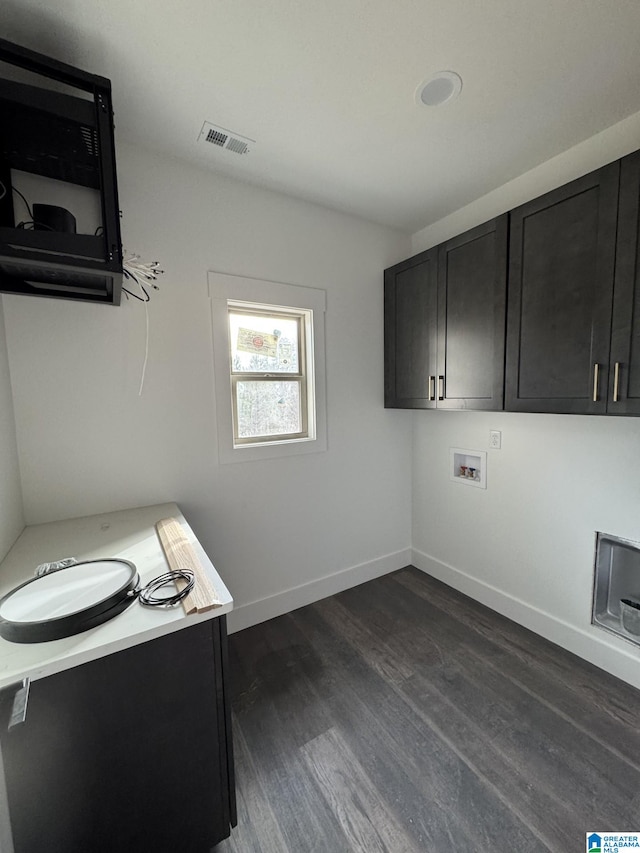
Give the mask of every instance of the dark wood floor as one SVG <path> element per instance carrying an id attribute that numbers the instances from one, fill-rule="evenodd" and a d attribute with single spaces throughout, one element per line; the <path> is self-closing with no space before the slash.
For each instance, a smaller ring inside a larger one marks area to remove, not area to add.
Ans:
<path id="1" fill-rule="evenodd" d="M 216 853 L 348 853 L 410 853 L 527 853 L 584 851 L 586 830 L 640 830 L 640 692 L 632 688 L 410 567 L 231 636 L 230 641 L 239 822 L 230 839 L 215 847 Z"/>

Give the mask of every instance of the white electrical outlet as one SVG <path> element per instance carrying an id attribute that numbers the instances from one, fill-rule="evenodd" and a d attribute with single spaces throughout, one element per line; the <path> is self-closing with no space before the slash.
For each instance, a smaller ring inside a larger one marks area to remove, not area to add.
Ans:
<path id="1" fill-rule="evenodd" d="M 491 430 L 489 440 L 489 447 L 492 449 L 501 449 L 501 431 L 495 430 Z"/>

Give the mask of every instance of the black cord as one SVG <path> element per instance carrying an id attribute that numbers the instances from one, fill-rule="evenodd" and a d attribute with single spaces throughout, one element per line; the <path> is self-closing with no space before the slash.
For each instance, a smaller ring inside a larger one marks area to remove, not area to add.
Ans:
<path id="1" fill-rule="evenodd" d="M 149 302 L 150 298 L 148 294 L 142 285 L 139 285 L 145 294 L 146 300 L 136 294 L 133 293 L 123 286 L 122 290 L 128 298 L 130 296 L 144 303 Z"/>
<path id="2" fill-rule="evenodd" d="M 25 197 L 17 188 L 12 186 L 12 190 L 22 199 L 28 211 L 29 215 L 32 221 L 34 218 L 33 213 L 28 201 Z"/>
<path id="3" fill-rule="evenodd" d="M 170 571 L 158 577 L 153 580 L 140 590 L 138 595 L 140 603 L 149 606 L 161 606 L 168 607 L 173 606 L 181 601 L 192 590 L 195 585 L 195 576 L 193 572 L 189 570 L 177 570 Z M 179 578 L 184 579 L 187 583 L 183 589 L 167 596 L 158 596 L 154 595 L 158 590 Z"/>
<path id="4" fill-rule="evenodd" d="M 39 226 L 40 229 L 51 231 L 55 231 L 55 229 L 45 223 L 31 220 L 27 221 L 21 221 L 15 228 L 26 230 L 36 230 L 35 226 Z M 28 225 L 32 226 L 31 228 L 27 228 Z"/>
<path id="5" fill-rule="evenodd" d="M 123 273 L 126 279 L 131 280 L 136 282 L 144 294 L 146 298 L 143 298 L 132 292 L 123 286 L 122 289 L 125 294 L 139 300 L 144 303 L 150 301 L 150 297 L 147 291 L 144 286 L 140 281 L 127 271 L 126 267 L 123 267 Z"/>

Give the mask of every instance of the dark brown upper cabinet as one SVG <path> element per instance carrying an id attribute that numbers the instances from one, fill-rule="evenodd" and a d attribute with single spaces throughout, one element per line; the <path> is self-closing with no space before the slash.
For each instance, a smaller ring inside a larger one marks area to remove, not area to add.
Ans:
<path id="1" fill-rule="evenodd" d="M 608 413 L 640 415 L 640 151 L 621 160 L 619 211 L 612 326 L 608 397 Z"/>
<path id="2" fill-rule="evenodd" d="M 599 414 L 607 413 L 608 396 L 613 380 L 610 350 L 620 163 L 616 162 L 511 211 L 506 378 L 506 409 L 510 411 Z M 636 176 L 635 236 L 626 240 L 637 252 L 637 180 Z M 629 290 L 628 275 L 619 290 Z M 634 392 L 640 396 L 640 388 L 636 374 Z M 624 321 L 620 320 L 620 337 L 624 337 Z"/>
<path id="3" fill-rule="evenodd" d="M 435 408 L 435 389 L 433 385 L 436 363 L 437 331 L 437 248 L 422 253 L 385 271 L 385 406 L 399 408 Z"/>
<path id="4" fill-rule="evenodd" d="M 436 408 L 502 410 L 505 320 L 507 219 L 505 215 L 405 261 L 385 271 L 385 406 L 400 408 Z"/>
<path id="5" fill-rule="evenodd" d="M 437 407 L 442 408 L 484 410 L 501 410 L 503 405 L 508 217 L 504 215 L 443 243 L 438 251 L 438 334 L 437 357 Z"/>

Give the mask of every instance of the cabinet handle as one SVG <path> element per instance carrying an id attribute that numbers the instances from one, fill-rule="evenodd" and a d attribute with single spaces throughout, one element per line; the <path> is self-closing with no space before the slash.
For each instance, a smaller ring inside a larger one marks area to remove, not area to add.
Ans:
<path id="1" fill-rule="evenodd" d="M 438 398 L 440 400 L 444 400 L 444 376 L 442 375 L 438 377 L 438 387 L 439 385 Z"/>
<path id="2" fill-rule="evenodd" d="M 614 368 L 614 379 L 613 398 L 613 402 L 619 402 L 619 380 L 620 362 L 616 362 Z"/>
<path id="3" fill-rule="evenodd" d="M 598 402 L 598 391 L 599 369 L 599 363 L 594 363 L 593 386 L 593 402 Z"/>
<path id="4" fill-rule="evenodd" d="M 429 380 L 428 401 L 435 401 L 435 375 L 429 376 Z"/>

